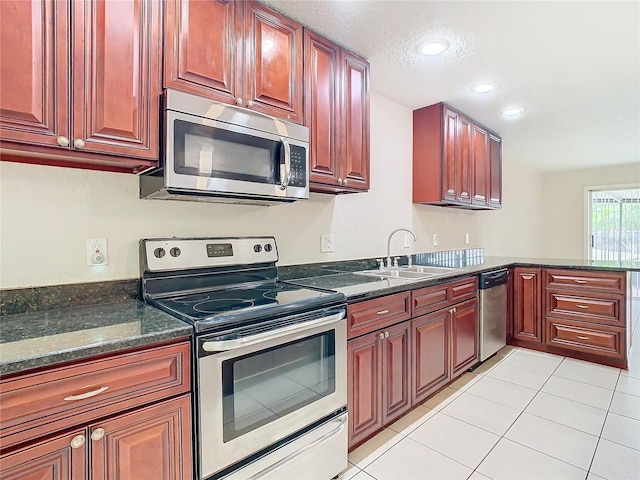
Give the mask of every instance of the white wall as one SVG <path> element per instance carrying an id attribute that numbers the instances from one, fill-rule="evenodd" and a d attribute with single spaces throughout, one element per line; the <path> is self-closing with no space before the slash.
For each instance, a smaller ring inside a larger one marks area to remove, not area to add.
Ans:
<path id="1" fill-rule="evenodd" d="M 276 235 L 281 265 L 385 256 L 387 235 L 395 228 L 407 227 L 415 230 L 419 241 L 410 249 L 403 249 L 401 233 L 393 238 L 392 254 L 485 246 L 487 254 L 532 256 L 539 254 L 538 230 L 540 226 L 541 174 L 519 166 L 510 158 L 503 158 L 504 209 L 497 211 L 475 212 L 411 204 L 412 166 L 412 111 L 374 92 L 371 99 L 371 189 L 368 193 L 338 196 L 311 194 L 311 200 L 269 207 L 147 200 L 138 199 L 138 178 L 133 175 L 0 162 L 0 289 L 132 278 L 138 277 L 138 239 L 148 237 L 177 236 Z M 85 239 L 105 236 L 108 240 L 109 265 L 105 267 L 86 267 Z M 320 254 L 320 234 L 335 234 L 335 254 Z M 439 235 L 439 246 L 431 246 L 432 233 Z M 471 243 L 464 245 L 464 233 L 470 233 Z"/>
<path id="2" fill-rule="evenodd" d="M 542 176 L 542 184 L 544 193 L 543 200 L 542 253 L 545 257 L 556 258 L 585 258 L 585 211 L 586 207 L 585 192 L 585 187 L 598 187 L 640 184 L 640 162 L 635 164 L 627 164 L 596 168 L 547 173 Z"/>

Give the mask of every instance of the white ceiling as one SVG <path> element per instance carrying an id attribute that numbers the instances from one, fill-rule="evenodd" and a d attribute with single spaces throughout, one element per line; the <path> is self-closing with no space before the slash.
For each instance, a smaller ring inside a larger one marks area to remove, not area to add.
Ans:
<path id="1" fill-rule="evenodd" d="M 640 1 L 401 1 L 378 0 L 265 0 L 266 4 L 368 59 L 371 65 L 371 86 L 373 90 L 413 109 L 444 101 L 501 134 L 504 140 L 503 157 L 508 161 L 521 162 L 544 171 L 563 170 L 626 163 L 640 163 Z M 422 39 L 447 39 L 452 47 L 439 57 L 424 57 L 416 50 Z M 491 93 L 482 95 L 471 92 L 471 86 L 482 81 L 494 82 L 498 88 Z M 507 119 L 500 112 L 510 105 L 520 105 L 526 110 L 519 117 Z"/>

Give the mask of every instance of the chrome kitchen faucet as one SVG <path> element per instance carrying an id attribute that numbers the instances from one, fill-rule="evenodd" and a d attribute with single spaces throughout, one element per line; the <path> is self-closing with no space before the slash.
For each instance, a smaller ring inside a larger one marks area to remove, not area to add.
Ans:
<path id="1" fill-rule="evenodd" d="M 390 254 L 390 244 L 392 236 L 396 233 L 402 231 L 409 233 L 414 237 L 414 243 L 417 239 L 415 234 L 412 230 L 403 228 L 399 228 L 391 232 L 388 237 L 387 244 L 387 248 L 386 267 L 388 268 L 392 266 Z M 395 266 L 397 266 L 397 257 L 395 262 Z M 409 254 L 409 265 L 411 262 Z"/>

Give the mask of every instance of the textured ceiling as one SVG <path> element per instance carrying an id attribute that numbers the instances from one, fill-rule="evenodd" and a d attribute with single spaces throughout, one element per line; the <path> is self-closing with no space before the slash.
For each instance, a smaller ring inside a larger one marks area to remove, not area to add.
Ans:
<path id="1" fill-rule="evenodd" d="M 625 163 L 640 163 L 640 1 L 479 1 L 265 0 L 266 4 L 368 59 L 371 65 L 371 85 L 373 90 L 413 109 L 443 101 L 448 103 L 501 134 L 504 140 L 503 155 L 507 161 L 521 162 L 544 171 L 561 170 Z M 439 57 L 425 57 L 417 54 L 421 40 L 441 37 L 449 41 L 451 48 Z M 483 80 L 498 84 L 496 91 L 483 95 L 473 93 L 470 88 Z M 526 110 L 520 117 L 507 119 L 500 112 L 510 105 L 520 105 Z"/>

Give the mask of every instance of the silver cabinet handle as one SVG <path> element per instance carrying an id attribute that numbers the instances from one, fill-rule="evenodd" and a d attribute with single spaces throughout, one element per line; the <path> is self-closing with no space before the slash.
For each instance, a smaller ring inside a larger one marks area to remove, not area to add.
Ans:
<path id="1" fill-rule="evenodd" d="M 102 428 L 96 428 L 91 434 L 91 438 L 93 441 L 97 441 L 101 440 L 104 436 L 106 431 Z"/>
<path id="2" fill-rule="evenodd" d="M 581 340 L 589 340 L 589 337 L 585 336 L 583 336 L 577 335 L 577 338 Z"/>
<path id="3" fill-rule="evenodd" d="M 576 283 L 583 284 L 589 283 L 585 280 L 574 279 L 575 284 Z"/>
<path id="4" fill-rule="evenodd" d="M 285 190 L 289 184 L 291 177 L 291 151 L 290 146 L 288 142 L 285 138 L 281 138 L 280 140 L 284 149 L 284 164 L 280 162 L 280 182 L 278 186 L 281 190 Z"/>
<path id="5" fill-rule="evenodd" d="M 379 339 L 382 340 L 386 337 L 385 336 L 383 332 L 382 332 L 380 333 L 379 334 Z"/>
<path id="6" fill-rule="evenodd" d="M 232 340 L 223 340 L 219 341 L 213 340 L 202 342 L 202 349 L 208 352 L 220 352 L 237 349 L 244 347 L 261 343 L 275 338 L 279 338 L 285 335 L 290 335 L 322 326 L 326 326 L 341 321 L 345 318 L 345 310 L 341 309 L 338 313 L 317 319 L 280 328 L 278 328 L 262 333 Z"/>
<path id="7" fill-rule="evenodd" d="M 85 439 L 86 440 L 84 435 L 78 435 L 74 437 L 73 438 L 70 443 L 70 446 L 75 449 L 82 447 L 85 443 Z"/>
<path id="8" fill-rule="evenodd" d="M 347 182 L 348 184 L 346 177 L 343 181 L 343 185 L 347 185 Z"/>
<path id="9" fill-rule="evenodd" d="M 390 311 L 387 309 L 383 310 L 381 310 L 375 313 L 378 315 L 382 315 L 387 313 Z"/>
<path id="10" fill-rule="evenodd" d="M 74 143 L 74 147 L 80 149 L 84 148 L 86 144 L 84 140 L 80 139 L 75 139 L 73 143 Z"/>
<path id="11" fill-rule="evenodd" d="M 390 332 L 386 331 L 384 333 L 384 338 L 389 338 L 389 333 Z"/>
<path id="12" fill-rule="evenodd" d="M 587 309 L 590 307 L 587 305 L 576 304 L 575 306 L 578 308 L 583 309 Z"/>
<path id="13" fill-rule="evenodd" d="M 240 106 L 244 105 L 243 104 L 243 101 L 241 97 L 237 97 L 236 100 L 236 104 Z"/>
<path id="14" fill-rule="evenodd" d="M 343 183 L 343 182 L 342 178 L 338 178 L 338 182 L 341 186 Z"/>
<path id="15" fill-rule="evenodd" d="M 68 138 L 64 136 L 58 136 L 56 140 L 58 145 L 62 147 L 68 147 L 70 144 L 70 142 Z"/>
<path id="16" fill-rule="evenodd" d="M 105 391 L 110 387 L 107 386 L 103 386 L 95 390 L 81 394 L 74 395 L 70 395 L 64 398 L 64 401 L 73 401 L 80 400 L 92 397 L 104 392 Z"/>
<path id="17" fill-rule="evenodd" d="M 250 108 L 254 106 L 254 102 L 250 100 L 247 103 L 247 107 Z"/>

